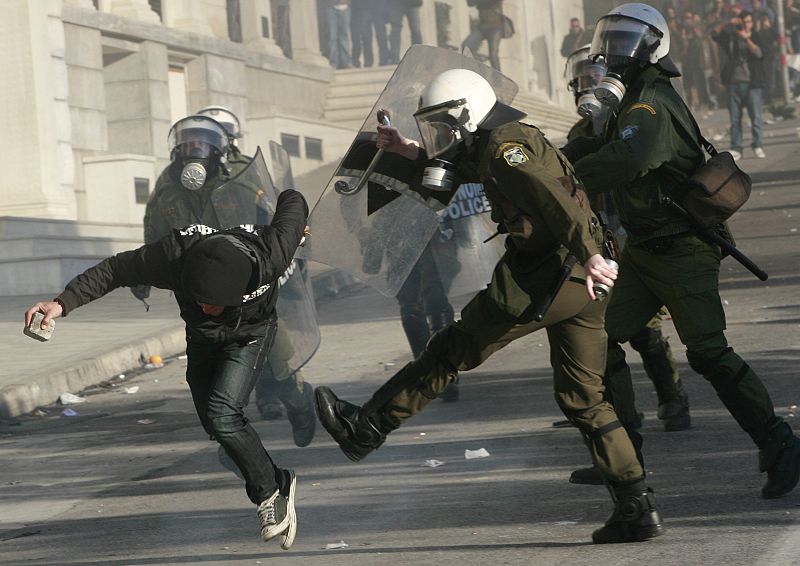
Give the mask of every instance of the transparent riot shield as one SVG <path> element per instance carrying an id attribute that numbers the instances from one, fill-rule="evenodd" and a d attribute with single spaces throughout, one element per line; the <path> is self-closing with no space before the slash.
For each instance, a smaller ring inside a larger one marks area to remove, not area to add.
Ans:
<path id="1" fill-rule="evenodd" d="M 461 185 L 447 208 L 438 213 L 440 222 L 439 228 L 432 238 L 430 248 L 446 294 L 450 298 L 471 294 L 485 287 L 490 281 L 495 266 L 505 252 L 504 237 L 496 237 L 497 225 L 491 219 L 491 205 L 485 196 L 482 184 L 471 183 Z"/>
<path id="2" fill-rule="evenodd" d="M 386 295 L 395 295 L 440 225 L 440 219 L 435 212 L 445 209 L 453 195 L 428 191 L 420 186 L 421 172 L 416 173 L 408 160 L 393 154 L 384 154 L 377 163 L 373 163 L 377 150 L 375 146 L 377 111 L 383 108 L 389 112 L 392 124 L 408 137 L 419 137 L 414 115 L 423 90 L 435 76 L 448 69 L 463 68 L 475 71 L 487 79 L 495 89 L 498 100 L 509 104 L 517 91 L 517 85 L 499 72 L 455 51 L 430 46 L 414 45 L 407 51 L 338 167 L 312 212 L 310 222 L 313 236 L 307 250 L 310 259 L 344 270 Z M 371 170 L 361 190 L 355 190 L 366 170 Z"/>
<path id="3" fill-rule="evenodd" d="M 276 308 L 278 316 L 278 327 L 274 343 L 267 361 L 270 370 L 275 379 L 279 381 L 294 373 L 309 361 L 320 345 L 320 332 L 305 261 L 295 258 L 279 281 L 280 288 Z M 221 227 L 226 228 L 244 224 L 269 224 L 274 214 L 279 191 L 273 183 L 259 147 L 250 164 L 235 177 L 212 192 L 212 202 Z M 284 169 L 282 179 L 291 181 L 291 169 Z"/>
<path id="4" fill-rule="evenodd" d="M 276 189 L 280 192 L 288 188 L 295 188 L 291 164 L 290 157 L 284 147 L 276 142 L 271 140 L 268 145 L 271 165 L 272 176 Z"/>

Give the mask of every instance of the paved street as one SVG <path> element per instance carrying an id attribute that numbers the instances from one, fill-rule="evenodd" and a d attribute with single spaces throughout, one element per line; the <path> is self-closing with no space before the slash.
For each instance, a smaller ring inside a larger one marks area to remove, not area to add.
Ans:
<path id="1" fill-rule="evenodd" d="M 255 507 L 248 502 L 240 481 L 217 463 L 216 445 L 203 436 L 184 380 L 185 360 L 174 358 L 163 369 L 135 371 L 84 392 L 89 401 L 72 407 L 79 415 L 62 417 L 62 406 L 0 422 L 0 564 L 71 565 L 252 564 L 345 565 L 422 564 L 524 564 L 777 565 L 800 564 L 800 489 L 784 499 L 765 501 L 758 497 L 764 477 L 757 473 L 756 449 L 727 413 L 708 384 L 690 370 L 670 322 L 665 324 L 692 402 L 693 430 L 666 434 L 655 417 L 656 397 L 635 354 L 628 355 L 634 369 L 638 405 L 646 414 L 643 430 L 649 475 L 668 532 L 647 544 L 592 546 L 590 533 L 609 516 L 612 506 L 605 488 L 568 484 L 569 471 L 590 461 L 576 430 L 550 427 L 561 416 L 552 397 L 546 336 L 541 332 L 511 345 L 478 370 L 462 375 L 461 402 L 437 402 L 394 434 L 383 447 L 360 464 L 350 463 L 320 428 L 310 448 L 295 448 L 287 420 L 254 423 L 277 463 L 297 470 L 299 531 L 291 551 L 260 542 Z M 739 246 L 771 274 L 763 284 L 730 259 L 723 261 L 722 288 L 727 313 L 729 341 L 761 376 L 772 395 L 777 411 L 800 429 L 791 407 L 800 404 L 797 376 L 800 357 L 800 217 L 797 151 L 799 119 L 767 126 L 767 160 L 755 160 L 748 150 L 741 164 L 757 181 L 750 201 L 731 223 Z M 320 305 L 323 345 L 305 371 L 309 382 L 332 385 L 341 396 L 360 403 L 409 358 L 394 300 L 360 288 Z M 489 458 L 465 460 L 465 449 L 487 449 Z M 445 462 L 436 468 L 422 466 L 430 458 Z M 342 541 L 348 547 L 325 551 L 326 545 Z"/>

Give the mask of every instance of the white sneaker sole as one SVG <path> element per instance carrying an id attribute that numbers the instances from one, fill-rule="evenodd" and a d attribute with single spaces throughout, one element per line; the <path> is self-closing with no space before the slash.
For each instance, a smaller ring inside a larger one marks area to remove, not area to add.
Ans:
<path id="1" fill-rule="evenodd" d="M 296 476 L 293 475 L 291 484 L 290 485 L 287 507 L 287 517 L 289 521 L 288 527 L 284 533 L 282 533 L 280 545 L 282 549 L 287 550 L 292 546 L 296 536 L 297 526 L 297 520 L 295 506 Z"/>

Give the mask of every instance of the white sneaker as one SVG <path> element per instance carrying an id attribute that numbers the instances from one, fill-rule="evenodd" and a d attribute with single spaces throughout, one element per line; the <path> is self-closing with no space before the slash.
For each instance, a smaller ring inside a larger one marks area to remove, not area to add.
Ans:
<path id="1" fill-rule="evenodd" d="M 283 496 L 279 490 L 275 491 L 270 498 L 259 504 L 257 512 L 261 526 L 260 530 L 262 538 L 265 542 L 281 534 L 281 547 L 288 550 L 294 542 L 297 526 L 297 520 L 294 503 L 295 499 L 296 478 L 294 472 L 289 470 L 291 480 L 288 496 Z"/>
<path id="2" fill-rule="evenodd" d="M 758 147 L 754 148 L 754 153 L 756 157 L 762 159 L 766 157 L 766 155 L 762 147 Z"/>
<path id="3" fill-rule="evenodd" d="M 734 160 L 735 161 L 739 161 L 737 160 L 741 159 L 742 155 L 739 151 L 733 149 L 729 150 L 728 150 Z"/>

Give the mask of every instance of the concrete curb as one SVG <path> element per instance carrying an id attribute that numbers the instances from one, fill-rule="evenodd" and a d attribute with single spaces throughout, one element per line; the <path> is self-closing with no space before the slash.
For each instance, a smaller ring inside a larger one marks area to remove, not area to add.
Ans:
<path id="1" fill-rule="evenodd" d="M 177 355 L 185 351 L 185 325 L 178 319 L 174 325 L 169 325 L 156 330 L 151 336 L 125 344 L 112 346 L 107 352 L 93 358 L 86 359 L 56 371 L 25 378 L 25 382 L 6 386 L 0 389 L 0 419 L 12 418 L 32 411 L 38 407 L 54 403 L 64 391 L 76 393 L 84 389 L 141 366 L 141 359 L 156 354 L 166 357 Z M 337 270 L 329 270 L 312 277 L 312 285 L 318 302 L 332 299 L 340 292 L 363 285 L 348 274 Z"/>
<path id="2" fill-rule="evenodd" d="M 173 326 L 166 327 L 150 337 L 112 348 L 108 351 L 94 358 L 86 359 L 58 371 L 27 378 L 24 383 L 10 385 L 0 390 L 0 418 L 11 418 L 32 411 L 37 407 L 54 403 L 63 392 L 77 392 L 124 372 L 140 367 L 142 355 L 146 358 L 155 353 L 166 357 L 179 354 L 186 349 L 184 324 L 178 323 Z"/>

